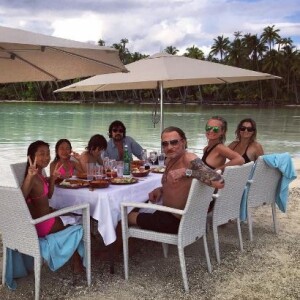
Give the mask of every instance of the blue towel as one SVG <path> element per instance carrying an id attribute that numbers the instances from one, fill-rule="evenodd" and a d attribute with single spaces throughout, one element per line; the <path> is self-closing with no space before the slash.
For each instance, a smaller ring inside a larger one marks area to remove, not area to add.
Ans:
<path id="1" fill-rule="evenodd" d="M 77 225 L 73 226 L 70 226 L 63 230 L 56 233 L 50 234 L 43 238 L 39 238 L 41 254 L 44 260 L 46 260 L 51 270 L 55 271 L 66 263 L 77 249 L 78 253 L 83 257 L 84 251 L 84 247 L 82 239 L 83 235 L 83 229 L 81 225 Z M 7 248 L 7 261 L 5 282 L 10 289 L 15 290 L 17 286 L 14 280 L 16 278 L 27 276 L 29 271 L 33 270 L 34 261 L 32 257 Z"/>
<path id="2" fill-rule="evenodd" d="M 271 167 L 276 168 L 282 173 L 282 177 L 277 188 L 277 193 L 275 201 L 278 207 L 282 212 L 286 212 L 288 196 L 288 189 L 289 185 L 297 176 L 296 170 L 295 170 L 292 159 L 289 153 L 282 153 L 278 154 L 274 153 L 276 154 L 263 155 L 264 161 Z"/>

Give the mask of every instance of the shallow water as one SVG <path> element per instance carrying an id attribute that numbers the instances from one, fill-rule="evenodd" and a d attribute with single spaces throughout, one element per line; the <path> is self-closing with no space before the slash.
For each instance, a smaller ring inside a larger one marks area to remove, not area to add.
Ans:
<path id="1" fill-rule="evenodd" d="M 56 141 L 61 138 L 68 138 L 71 142 L 74 150 L 79 152 L 83 151 L 90 137 L 94 134 L 99 133 L 107 137 L 108 127 L 111 121 L 118 119 L 125 123 L 127 130 L 127 134 L 135 138 L 146 149 L 158 149 L 160 144 L 160 129 L 158 124 L 154 127 L 152 120 L 153 105 L 121 104 L 91 104 L 23 103 L 0 103 L 0 166 L 1 170 L 0 177 L 1 184 L 14 185 L 9 169 L 9 163 L 24 161 L 26 157 L 27 148 L 30 143 L 38 139 L 42 139 L 50 143 L 52 156 Z M 251 117 L 256 120 L 258 129 L 258 141 L 262 143 L 266 153 L 283 152 L 289 152 L 294 156 L 300 156 L 300 107 L 268 108 L 220 106 L 211 106 L 177 105 L 164 105 L 164 123 L 165 127 L 172 125 L 182 128 L 185 132 L 188 139 L 189 150 L 201 155 L 203 147 L 206 143 L 204 128 L 207 120 L 213 115 L 223 116 L 228 122 L 227 142 L 231 142 L 234 138 L 234 132 L 237 124 L 242 118 Z"/>

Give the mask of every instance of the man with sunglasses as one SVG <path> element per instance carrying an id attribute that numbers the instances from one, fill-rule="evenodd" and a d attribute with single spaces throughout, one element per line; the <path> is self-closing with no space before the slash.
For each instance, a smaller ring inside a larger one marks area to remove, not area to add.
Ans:
<path id="1" fill-rule="evenodd" d="M 201 159 L 194 154 L 186 151 L 187 145 L 187 140 L 184 132 L 179 128 L 173 126 L 164 129 L 161 135 L 161 141 L 162 148 L 166 156 L 166 168 L 162 178 L 162 186 L 153 190 L 149 195 L 149 202 L 156 203 L 161 200 L 163 205 L 174 208 L 181 209 L 185 207 L 191 184 L 193 177 L 204 183 L 219 189 L 224 188 L 224 182 L 221 175 L 204 164 Z M 145 229 L 168 233 L 177 233 L 180 221 L 180 216 L 171 213 L 156 211 L 152 214 L 133 211 L 128 216 L 129 225 L 137 225 Z"/>
<path id="2" fill-rule="evenodd" d="M 107 148 L 104 155 L 110 158 L 110 159 L 123 160 L 124 152 L 124 146 L 127 145 L 130 158 L 134 154 L 137 158 L 142 159 L 142 152 L 143 148 L 131 137 L 126 135 L 126 128 L 124 124 L 119 120 L 115 120 L 110 124 L 109 129 L 109 136 L 110 140 L 108 142 Z"/>

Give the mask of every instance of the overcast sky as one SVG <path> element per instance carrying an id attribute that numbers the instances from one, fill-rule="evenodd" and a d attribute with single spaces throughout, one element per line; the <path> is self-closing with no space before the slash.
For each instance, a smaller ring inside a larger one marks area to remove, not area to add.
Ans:
<path id="1" fill-rule="evenodd" d="M 299 0 L 163 0 L 29 0 L 0 0 L 0 25 L 17 28 L 79 41 L 95 43 L 100 39 L 104 40 L 107 46 L 117 43 L 123 38 L 127 38 L 130 42 L 127 46 L 130 52 L 139 52 L 145 54 L 153 54 L 161 51 L 171 45 L 180 50 L 179 54 L 183 54 L 187 48 L 194 45 L 202 49 L 207 55 L 215 37 L 223 35 L 233 40 L 233 32 L 242 31 L 242 33 L 261 34 L 264 27 L 273 25 L 279 29 L 281 37 L 291 37 L 298 49 L 300 49 L 300 7 Z"/>

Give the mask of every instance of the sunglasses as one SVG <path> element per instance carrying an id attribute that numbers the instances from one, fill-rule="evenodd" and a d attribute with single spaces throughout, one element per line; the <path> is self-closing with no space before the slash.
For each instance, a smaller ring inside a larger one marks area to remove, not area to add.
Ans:
<path id="1" fill-rule="evenodd" d="M 117 133 L 117 132 L 122 133 L 124 133 L 124 130 L 122 128 L 116 129 L 118 128 L 114 128 L 113 130 L 112 128 L 112 132 Z"/>
<path id="2" fill-rule="evenodd" d="M 212 130 L 213 130 L 214 133 L 218 133 L 220 129 L 220 127 L 218 126 L 212 126 L 206 125 L 205 129 L 207 133 L 208 132 Z"/>
<path id="3" fill-rule="evenodd" d="M 249 132 L 253 132 L 256 130 L 252 127 L 241 126 L 239 129 L 241 131 L 246 131 L 247 130 Z"/>
<path id="4" fill-rule="evenodd" d="M 174 139 L 176 140 L 165 141 L 161 142 L 162 147 L 166 147 L 170 145 L 172 146 L 176 146 L 182 139 L 180 140 Z"/>

